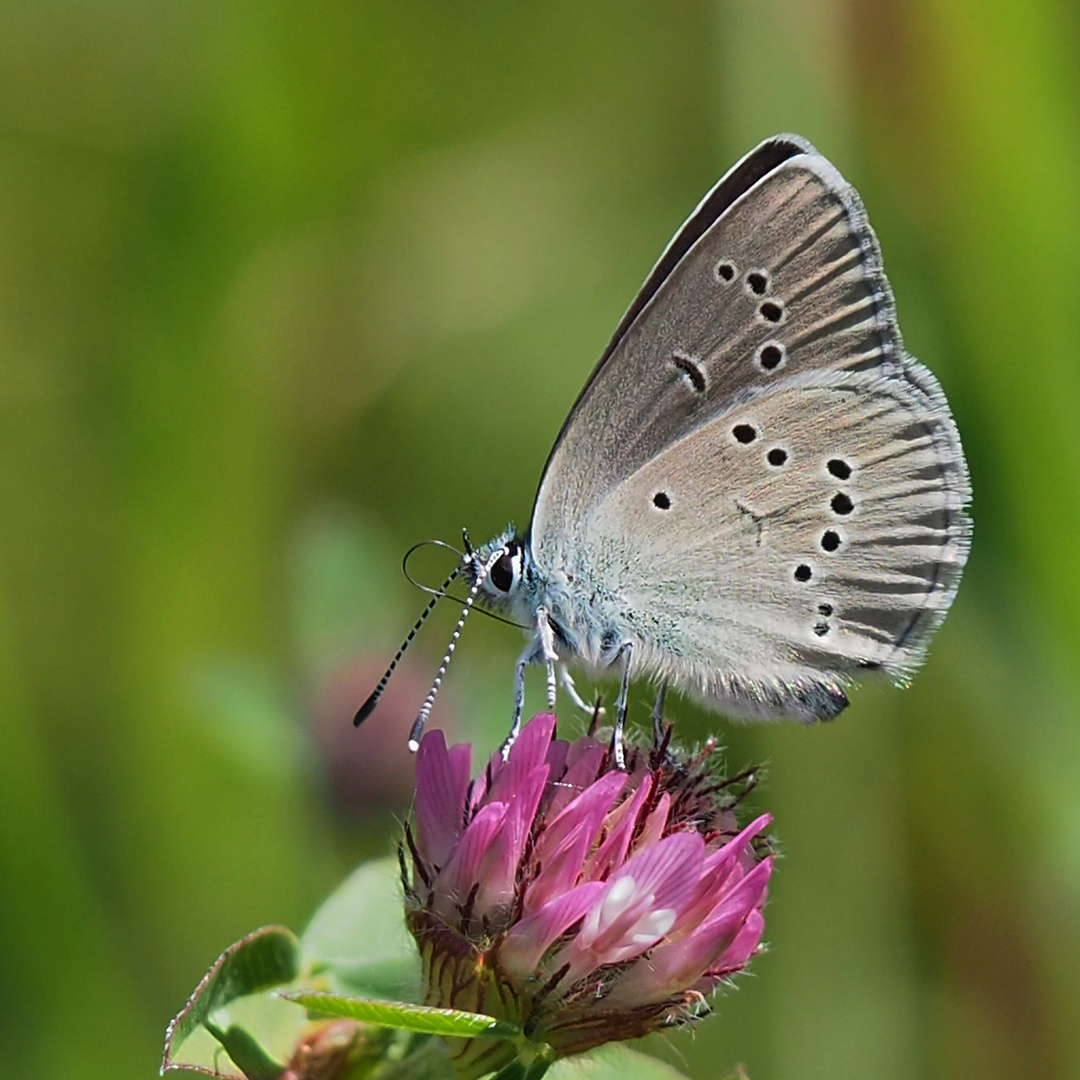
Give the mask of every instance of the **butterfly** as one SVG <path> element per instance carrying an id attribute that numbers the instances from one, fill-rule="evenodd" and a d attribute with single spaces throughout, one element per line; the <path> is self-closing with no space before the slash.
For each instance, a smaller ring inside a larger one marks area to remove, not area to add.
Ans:
<path id="1" fill-rule="evenodd" d="M 970 480 L 956 425 L 936 377 L 905 352 L 877 241 L 857 192 L 830 163 L 798 135 L 778 135 L 753 149 L 712 188 L 668 245 L 620 323 L 565 421 L 543 470 L 529 526 L 464 551 L 454 574 L 470 585 L 464 611 L 410 741 L 415 746 L 470 608 L 477 601 L 526 626 L 529 640 L 516 668 L 513 738 L 521 719 L 527 666 L 544 664 L 552 709 L 559 679 L 582 708 L 565 663 L 621 674 L 615 726 L 621 733 L 631 679 L 647 678 L 659 685 L 655 719 L 669 686 L 732 718 L 831 720 L 848 705 L 847 689 L 864 673 L 879 672 L 901 684 L 911 678 L 956 594 L 971 543 Z M 356 717 L 368 716 L 386 683 L 385 677 Z"/>

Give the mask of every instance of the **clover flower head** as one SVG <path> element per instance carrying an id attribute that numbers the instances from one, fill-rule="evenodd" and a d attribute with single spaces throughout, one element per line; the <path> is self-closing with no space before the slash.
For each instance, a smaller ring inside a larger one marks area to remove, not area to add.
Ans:
<path id="1" fill-rule="evenodd" d="M 650 750 L 628 746 L 625 769 L 617 769 L 607 746 L 590 735 L 569 742 L 555 738 L 555 716 L 542 714 L 528 722 L 506 756 L 496 754 L 477 778 L 470 780 L 470 745 L 447 747 L 440 731 L 430 731 L 419 745 L 414 819 L 407 833 L 411 862 L 406 875 L 408 922 L 424 961 L 425 1003 L 486 1013 L 518 1024 L 528 1037 L 558 1057 L 691 1020 L 708 1011 L 704 998 L 741 969 L 758 949 L 764 926 L 762 911 L 772 864 L 760 837 L 771 818 L 762 815 L 740 830 L 734 812 L 747 777 L 726 780 L 718 774 L 712 746 L 684 761 L 669 751 L 666 741 Z M 454 1060 L 462 1077 L 478 1076 L 505 1063 L 508 1044 L 478 1038 L 454 1047 Z"/>

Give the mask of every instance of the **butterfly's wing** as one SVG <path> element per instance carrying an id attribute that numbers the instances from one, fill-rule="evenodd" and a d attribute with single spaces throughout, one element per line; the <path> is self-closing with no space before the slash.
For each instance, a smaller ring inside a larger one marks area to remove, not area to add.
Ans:
<path id="1" fill-rule="evenodd" d="M 619 326 L 565 422 L 544 470 L 534 510 L 531 535 L 539 549 L 549 529 L 585 516 L 605 491 L 635 471 L 640 465 L 746 393 L 803 371 L 878 367 L 899 374 L 905 370 L 889 287 L 883 273 L 878 247 L 856 193 L 810 145 L 793 136 L 779 136 L 760 145 L 718 183 L 670 243 Z"/>
<path id="2" fill-rule="evenodd" d="M 880 669 L 900 678 L 912 671 L 952 599 L 966 555 L 966 535 L 953 528 L 966 498 L 952 424 L 907 382 L 870 372 L 808 372 L 761 390 L 661 451 L 604 496 L 578 527 L 584 558 L 571 565 L 571 575 L 617 595 L 618 620 L 644 668 L 735 714 L 833 716 L 845 703 L 842 686 L 863 669 Z"/>
<path id="3" fill-rule="evenodd" d="M 902 677 L 916 662 L 956 591 L 969 544 L 968 479 L 959 439 L 940 388 L 926 369 L 904 355 L 879 251 L 857 195 L 831 165 L 800 140 L 782 136 L 761 145 L 721 181 L 670 245 L 621 325 L 566 422 L 541 481 L 530 532 L 533 555 L 542 572 L 574 580 L 573 594 L 602 597 L 600 605 L 579 604 L 566 613 L 583 651 L 611 619 L 637 647 L 636 662 L 735 711 L 828 716 L 842 706 L 841 684 L 858 667 L 878 667 Z M 829 501 L 838 494 L 852 501 L 852 511 L 838 514 Z M 833 552 L 821 547 L 827 530 L 841 537 Z M 772 448 L 788 455 L 780 466 L 767 464 Z M 794 575 L 810 566 L 812 589 Z"/>

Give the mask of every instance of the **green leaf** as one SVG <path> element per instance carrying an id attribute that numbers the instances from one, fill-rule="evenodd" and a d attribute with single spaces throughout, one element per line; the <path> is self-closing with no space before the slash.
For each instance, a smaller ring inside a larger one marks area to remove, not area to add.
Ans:
<path id="1" fill-rule="evenodd" d="M 298 976 L 300 968 L 299 942 L 292 932 L 282 927 L 269 927 L 255 931 L 225 950 L 197 986 L 186 1005 L 171 1023 L 167 1032 L 162 1070 L 179 1067 L 203 1068 L 188 1060 L 181 1060 L 179 1054 L 184 1045 L 209 1019 L 211 1014 L 235 1000 L 264 990 L 289 984 Z"/>
<path id="2" fill-rule="evenodd" d="M 545 1080 L 686 1080 L 685 1076 L 665 1063 L 617 1043 L 612 1043 L 584 1054 L 560 1060 L 547 1072 Z"/>
<path id="3" fill-rule="evenodd" d="M 326 969 L 341 989 L 358 992 L 366 996 L 414 1000 L 420 995 L 420 964 L 415 945 L 406 928 L 398 867 L 395 859 L 387 858 L 362 864 L 321 906 L 302 935 L 301 948 L 305 969 L 312 970 Z"/>
<path id="4" fill-rule="evenodd" d="M 492 1080 L 540 1080 L 545 1077 L 554 1064 L 553 1053 L 548 1046 L 531 1055 L 525 1054 L 515 1060 L 510 1062 L 496 1073 Z"/>
<path id="5" fill-rule="evenodd" d="M 248 1080 L 279 1080 L 286 1066 L 276 1060 L 256 1038 L 244 1028 L 234 1024 L 223 1030 L 215 1025 L 209 1020 L 204 1020 L 204 1026 L 223 1047 L 231 1059 Z"/>
<path id="6" fill-rule="evenodd" d="M 513 1038 L 520 1035 L 520 1029 L 515 1025 L 483 1014 L 404 1003 L 351 997 L 315 992 L 301 991 L 282 993 L 281 997 L 304 1006 L 315 1013 L 348 1018 L 389 1027 L 405 1029 L 420 1033 L 454 1037 L 472 1037 Z"/>
<path id="7" fill-rule="evenodd" d="M 238 997 L 206 1019 L 172 1054 L 166 1065 L 173 1069 L 183 1069 L 239 1080 L 270 1075 L 292 1056 L 309 1022 L 307 1012 L 304 1008 L 277 996 L 271 991 Z"/>

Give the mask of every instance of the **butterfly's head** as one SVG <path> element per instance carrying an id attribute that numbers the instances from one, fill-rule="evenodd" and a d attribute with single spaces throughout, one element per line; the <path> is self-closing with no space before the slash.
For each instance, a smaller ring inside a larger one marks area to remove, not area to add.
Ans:
<path id="1" fill-rule="evenodd" d="M 504 532 L 487 543 L 474 548 L 468 547 L 463 558 L 463 576 L 475 586 L 479 581 L 478 598 L 486 606 L 516 615 L 527 605 L 526 596 L 531 564 L 529 559 L 527 542 L 511 524 Z"/>

